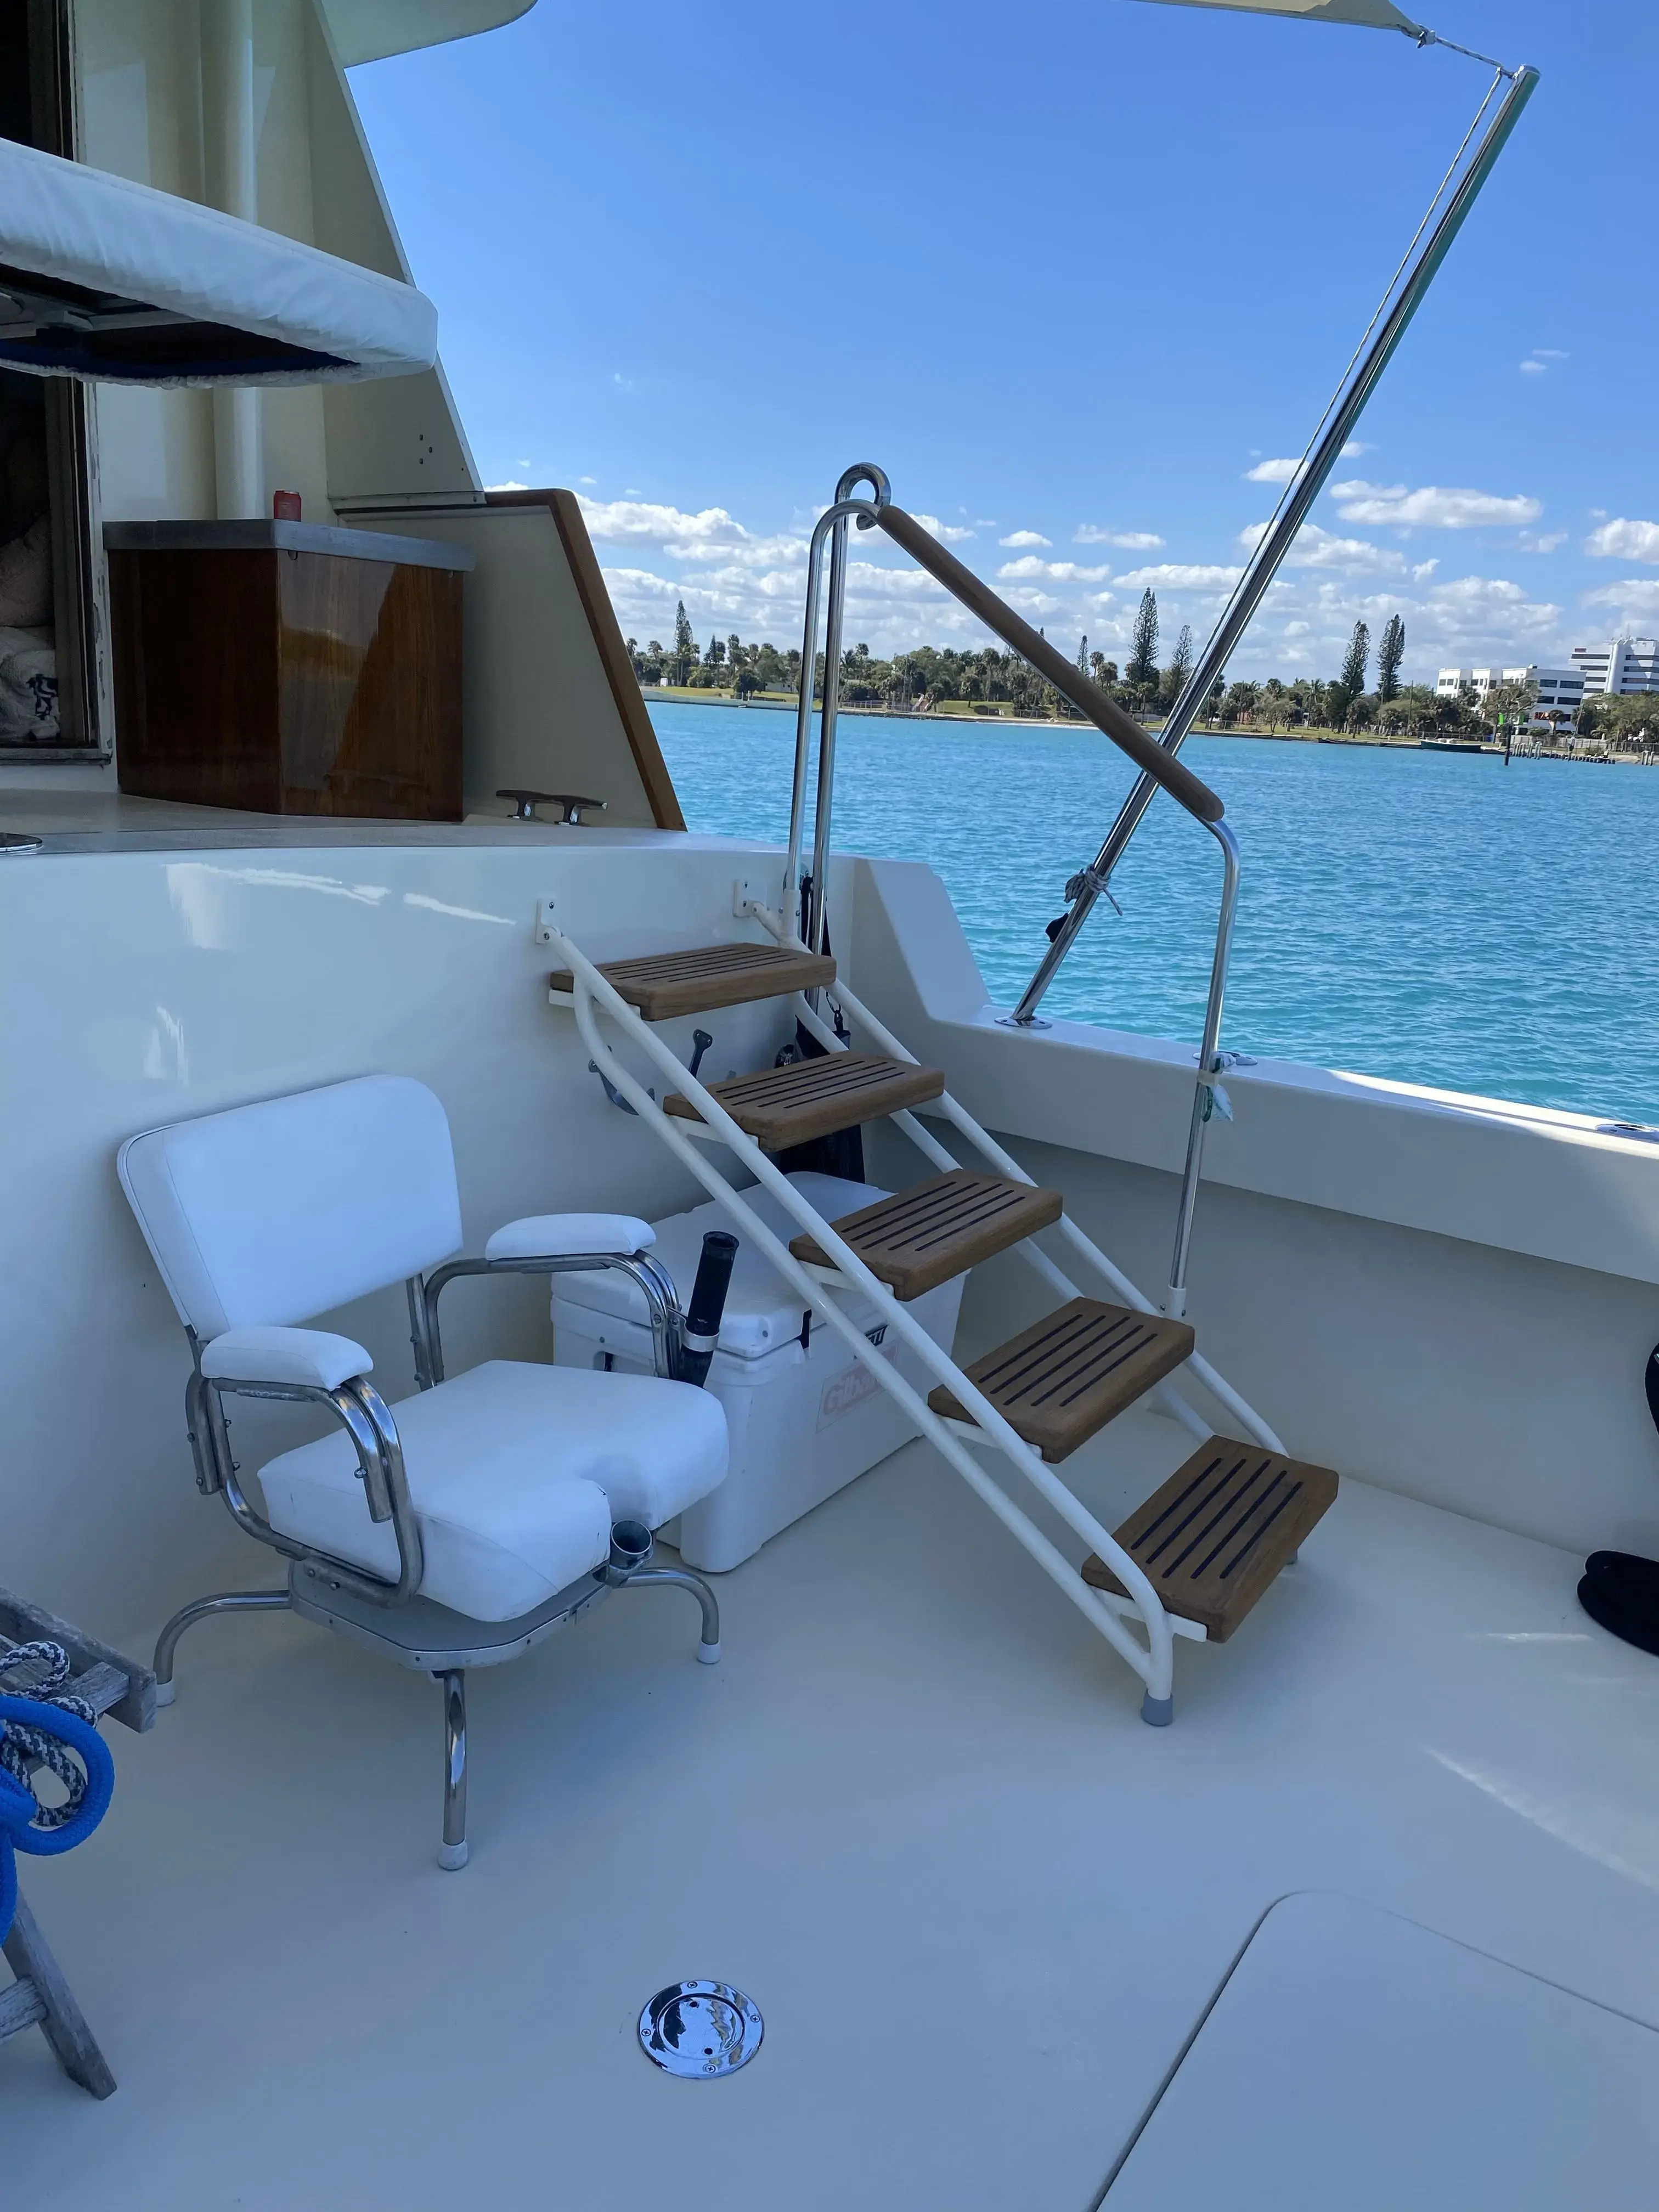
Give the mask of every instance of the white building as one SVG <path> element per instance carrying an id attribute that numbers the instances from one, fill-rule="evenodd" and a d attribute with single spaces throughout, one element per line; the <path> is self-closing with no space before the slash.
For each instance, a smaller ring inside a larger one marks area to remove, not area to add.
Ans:
<path id="1" fill-rule="evenodd" d="M 1534 664 L 1522 666 L 1439 670 L 1436 686 L 1437 696 L 1466 696 L 1480 703 L 1497 687 L 1532 687 L 1534 696 L 1527 726 L 1545 731 L 1566 727 L 1576 716 L 1588 688 L 1585 674 L 1579 667 L 1550 668 Z"/>
<path id="2" fill-rule="evenodd" d="M 1582 672 L 1583 694 L 1615 696 L 1659 691 L 1659 640 L 1625 638 L 1598 647 L 1575 647 L 1571 656 L 1575 667 Z"/>

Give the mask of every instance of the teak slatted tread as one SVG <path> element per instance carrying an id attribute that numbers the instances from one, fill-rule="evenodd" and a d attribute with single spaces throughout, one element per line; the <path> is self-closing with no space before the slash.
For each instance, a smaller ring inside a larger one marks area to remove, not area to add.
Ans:
<path id="1" fill-rule="evenodd" d="M 1185 1323 L 1079 1297 L 966 1368 L 965 1374 L 1024 1439 L 1051 1463 L 1060 1462 L 1191 1355 L 1194 1332 Z M 947 1419 L 970 1419 L 950 1389 L 941 1384 L 930 1392 L 929 1407 Z"/>
<path id="2" fill-rule="evenodd" d="M 960 1168 L 877 1202 L 833 1223 L 837 1234 L 901 1301 L 909 1301 L 1057 1220 L 1064 1208 L 1061 1194 L 983 1173 Z M 810 1234 L 793 1237 L 789 1249 L 795 1257 L 811 1264 L 829 1265 L 829 1257 Z"/>
<path id="3" fill-rule="evenodd" d="M 600 964 L 599 971 L 625 1000 L 650 1022 L 818 988 L 835 981 L 836 963 L 829 956 L 793 951 L 777 945 L 736 943 L 635 957 Z M 566 969 L 550 975 L 550 988 L 567 994 L 574 989 L 574 975 Z"/>
<path id="4" fill-rule="evenodd" d="M 1227 1640 L 1337 1497 L 1339 1477 L 1328 1468 L 1290 1460 L 1260 1447 L 1217 1437 L 1201 1448 L 1115 1533 L 1115 1540 L 1136 1559 L 1169 1612 L 1200 1623 L 1215 1643 Z M 1092 1554 L 1081 1569 L 1086 1582 L 1121 1595 L 1122 1587 L 1109 1568 Z"/>
<path id="5" fill-rule="evenodd" d="M 711 1094 L 738 1125 L 765 1150 L 776 1152 L 936 1099 L 944 1091 L 945 1079 L 942 1073 L 874 1055 L 841 1051 L 707 1085 Z M 682 1094 L 665 1097 L 664 1111 L 679 1118 L 701 1121 L 699 1111 Z"/>

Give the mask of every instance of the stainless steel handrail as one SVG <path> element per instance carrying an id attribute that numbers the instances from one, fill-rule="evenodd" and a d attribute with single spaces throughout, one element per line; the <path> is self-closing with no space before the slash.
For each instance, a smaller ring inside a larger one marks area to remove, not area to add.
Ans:
<path id="1" fill-rule="evenodd" d="M 825 922 L 824 883 L 830 854 L 849 521 L 855 520 L 861 530 L 879 526 L 965 607 L 1043 676 L 1152 780 L 1206 827 L 1223 818 L 1223 801 L 1196 776 L 1164 752 L 1155 738 L 1044 639 L 906 511 L 892 504 L 888 477 L 875 464 L 860 463 L 842 472 L 835 499 L 814 526 L 810 544 L 789 840 L 783 892 L 784 911 L 793 916 L 799 888 L 816 662 L 825 544 L 830 550 L 825 623 L 825 677 L 820 721 L 812 866 L 802 938 L 815 951 L 823 950 Z M 868 500 L 851 497 L 854 486 L 869 483 L 873 495 Z"/>
<path id="2" fill-rule="evenodd" d="M 1208 824 L 1221 847 L 1224 859 L 1224 882 L 1194 1102 L 1164 1310 L 1174 1318 L 1184 1318 L 1187 1310 L 1186 1275 L 1206 1128 L 1217 1103 L 1217 1078 L 1224 1067 L 1219 1036 L 1239 886 L 1239 856 L 1237 841 L 1227 823 Z"/>
<path id="3" fill-rule="evenodd" d="M 830 546 L 824 688 L 820 727 L 812 873 L 801 937 L 815 951 L 823 949 L 848 522 L 855 519 L 860 528 L 881 527 L 978 618 L 1042 673 L 1142 769 L 1152 788 L 1164 787 L 1218 841 L 1224 855 L 1224 882 L 1180 1201 L 1166 1310 L 1184 1316 L 1186 1273 L 1205 1139 L 1222 1064 L 1219 1034 L 1239 886 L 1239 849 L 1217 795 L 1176 760 L 907 513 L 892 503 L 886 474 L 872 464 L 859 464 L 842 473 L 834 501 L 819 519 L 811 538 L 789 840 L 780 918 L 787 928 L 794 928 L 811 725 L 811 710 L 824 546 Z M 849 496 L 857 483 L 868 483 L 875 495 L 868 501 Z"/>
<path id="4" fill-rule="evenodd" d="M 1146 730 L 1019 616 L 915 518 L 889 501 L 874 518 L 884 531 L 981 623 L 1022 657 L 1188 812 L 1206 825 L 1221 820 L 1224 811 L 1221 799 L 1200 779 L 1167 753 Z"/>
<path id="5" fill-rule="evenodd" d="M 1510 87 L 1473 160 L 1346 388 L 1243 577 L 1163 728 L 1158 743 L 1168 755 L 1176 752 L 1275 575 L 1346 443 L 1370 396 L 1394 354 L 1539 81 L 1538 70 L 1523 67 L 1510 73 Z M 1035 1027 L 1037 1009 L 1162 781 L 1148 771 L 1134 785 L 1091 866 L 1079 872 L 1067 886 L 1068 910 L 1008 1022 Z"/>

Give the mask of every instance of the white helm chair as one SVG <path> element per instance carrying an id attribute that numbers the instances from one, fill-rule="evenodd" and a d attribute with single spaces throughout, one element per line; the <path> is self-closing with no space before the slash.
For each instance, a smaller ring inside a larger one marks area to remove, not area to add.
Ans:
<path id="1" fill-rule="evenodd" d="M 410 1079 L 371 1076 L 161 1128 L 128 1139 L 118 1157 L 120 1180 L 185 1328 L 193 1356 L 185 1413 L 200 1490 L 220 1495 L 245 1530 L 291 1562 L 286 1590 L 215 1595 L 183 1609 L 163 1629 L 155 1658 L 160 1701 L 171 1702 L 174 1649 L 185 1628 L 211 1613 L 289 1607 L 434 1675 L 445 1687 L 446 1747 L 442 1866 L 466 1862 L 465 1668 L 516 1657 L 620 1587 L 674 1583 L 694 1591 L 703 1611 L 700 1659 L 720 1657 L 719 1609 L 708 1583 L 687 1571 L 649 1566 L 653 1531 L 724 1480 L 727 1449 L 724 1410 L 707 1392 L 673 1380 L 682 1318 L 672 1282 L 647 1255 L 654 1234 L 646 1223 L 620 1215 L 550 1215 L 515 1221 L 495 1232 L 481 1260 L 453 1259 L 462 1237 L 451 1133 L 435 1094 Z M 639 1285 L 652 1314 L 657 1378 L 494 1359 L 446 1381 L 437 1311 L 441 1290 L 458 1275 L 598 1269 L 617 1267 Z M 371 1356 L 352 1340 L 296 1324 L 399 1280 L 407 1285 L 417 1393 L 389 1407 L 370 1381 Z M 319 1404 L 339 1423 L 335 1433 L 282 1454 L 258 1470 L 265 1511 L 252 1504 L 230 1449 L 222 1400 L 229 1394 Z"/>

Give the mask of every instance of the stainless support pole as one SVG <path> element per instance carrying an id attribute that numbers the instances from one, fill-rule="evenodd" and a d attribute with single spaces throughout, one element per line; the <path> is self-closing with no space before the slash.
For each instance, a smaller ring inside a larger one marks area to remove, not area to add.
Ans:
<path id="1" fill-rule="evenodd" d="M 847 519 L 842 515 L 832 526 L 829 539 L 830 568 L 825 625 L 825 677 L 820 717 L 811 878 L 805 939 L 812 951 L 823 951 L 826 922 L 826 878 L 829 863 L 842 642 L 847 560 Z"/>
<path id="2" fill-rule="evenodd" d="M 459 1870 L 467 1863 L 466 1817 L 467 1812 L 467 1755 L 465 1673 L 456 1668 L 437 1676 L 443 1697 L 445 1771 L 442 1837 L 437 1863 L 445 1870 Z"/>
<path id="3" fill-rule="evenodd" d="M 1224 884 L 1179 1207 L 1165 1311 L 1173 1318 L 1183 1318 L 1186 1311 L 1186 1275 L 1194 1211 L 1200 1177 L 1205 1132 L 1213 1108 L 1215 1079 L 1222 1071 L 1219 1036 L 1239 884 L 1239 858 L 1237 842 L 1225 821 L 1207 825 L 1223 849 Z"/>
<path id="4" fill-rule="evenodd" d="M 816 524 L 810 545 L 789 842 L 783 890 L 784 921 L 793 929 L 800 924 L 795 908 L 799 883 L 807 769 L 811 744 L 811 714 L 824 543 L 830 544 L 830 562 L 825 650 L 825 690 L 820 726 L 811 902 L 805 938 L 814 951 L 821 948 L 824 923 L 823 880 L 829 860 L 846 572 L 847 520 L 855 516 L 861 528 L 870 527 L 890 495 L 886 474 L 874 464 L 857 464 L 845 471 L 837 484 L 835 501 Z M 852 499 L 853 487 L 867 483 L 873 496 L 869 501 Z"/>
<path id="5" fill-rule="evenodd" d="M 1421 303 L 1539 81 L 1539 71 L 1527 66 L 1513 72 L 1509 91 L 1417 261 L 1402 283 L 1372 344 L 1352 374 L 1328 423 L 1253 558 L 1159 735 L 1167 751 L 1178 750 L 1330 475 L 1365 405 Z M 1131 791 L 1091 867 L 1082 872 L 1064 921 L 1007 1022 L 1034 1027 L 1038 1006 L 1108 882 L 1158 787 L 1143 774 Z"/>
<path id="6" fill-rule="evenodd" d="M 200 1620 L 220 1613 L 289 1609 L 289 1597 L 287 1589 L 277 1591 L 227 1593 L 204 1598 L 182 1608 L 167 1621 L 158 1638 L 152 1666 L 156 1682 L 156 1704 L 163 1707 L 174 1702 L 173 1668 L 177 1644 L 186 1629 Z"/>
<path id="7" fill-rule="evenodd" d="M 627 1578 L 626 1588 L 659 1586 L 686 1588 L 696 1597 L 701 1609 L 702 1625 L 698 1658 L 704 1664 L 717 1663 L 721 1656 L 720 1618 L 718 1602 L 712 1588 L 703 1577 L 688 1570 L 660 1567 L 648 1567 L 635 1570 Z"/>

